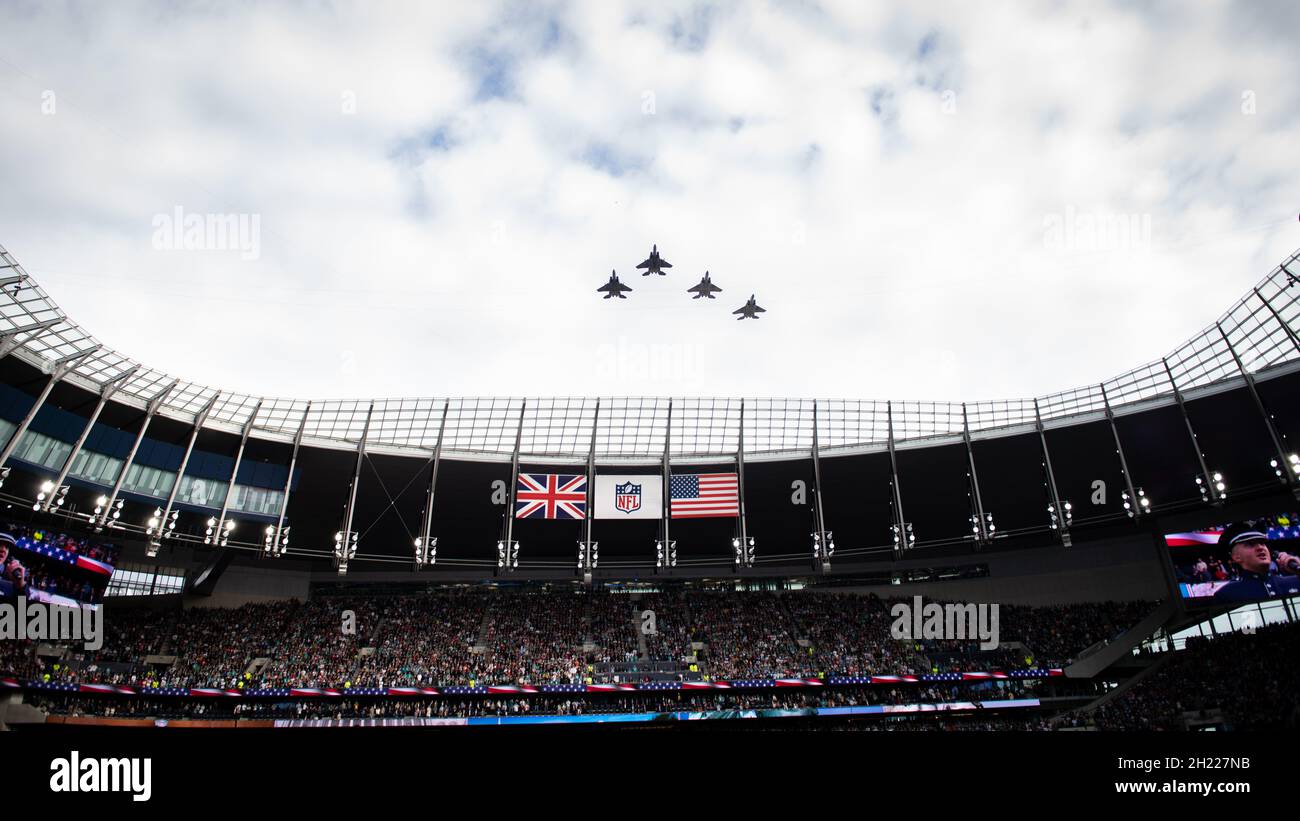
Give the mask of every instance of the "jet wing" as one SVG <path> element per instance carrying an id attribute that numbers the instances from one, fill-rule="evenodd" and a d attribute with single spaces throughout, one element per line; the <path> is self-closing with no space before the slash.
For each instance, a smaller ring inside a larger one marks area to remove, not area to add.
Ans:
<path id="1" fill-rule="evenodd" d="M 702 282 L 685 290 L 689 293 L 707 294 L 709 290 L 708 284 Z"/>
<path id="2" fill-rule="evenodd" d="M 643 269 L 648 268 L 652 265 L 652 261 L 649 257 L 648 259 L 641 263 L 636 266 L 637 269 Z"/>
<path id="3" fill-rule="evenodd" d="M 661 257 L 659 261 L 659 267 L 664 268 L 669 268 L 673 267 L 672 265 Z"/>
<path id="4" fill-rule="evenodd" d="M 756 304 L 752 305 L 752 310 L 756 312 L 765 312 L 764 308 L 760 307 Z"/>
<path id="5" fill-rule="evenodd" d="M 746 313 L 747 306 L 743 306 L 735 310 L 732 314 L 742 314 Z"/>
<path id="6" fill-rule="evenodd" d="M 722 289 L 710 282 L 709 282 L 706 289 L 708 293 L 717 293 L 722 291 Z"/>

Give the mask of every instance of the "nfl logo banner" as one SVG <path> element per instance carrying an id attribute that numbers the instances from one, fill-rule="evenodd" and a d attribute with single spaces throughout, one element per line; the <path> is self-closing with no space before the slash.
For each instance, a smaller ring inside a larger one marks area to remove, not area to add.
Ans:
<path id="1" fill-rule="evenodd" d="M 662 475 L 597 475 L 595 479 L 594 516 L 600 519 L 662 519 Z"/>

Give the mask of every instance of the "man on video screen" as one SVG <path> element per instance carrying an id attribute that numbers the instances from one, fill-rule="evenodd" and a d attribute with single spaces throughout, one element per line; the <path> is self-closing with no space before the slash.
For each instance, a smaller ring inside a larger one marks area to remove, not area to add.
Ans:
<path id="1" fill-rule="evenodd" d="M 1222 532 L 1218 544 L 1227 551 L 1227 563 L 1233 578 L 1213 595 L 1216 601 L 1251 601 L 1300 594 L 1300 558 L 1282 551 L 1274 555 L 1269 547 L 1267 533 L 1248 523 L 1233 523 Z"/>

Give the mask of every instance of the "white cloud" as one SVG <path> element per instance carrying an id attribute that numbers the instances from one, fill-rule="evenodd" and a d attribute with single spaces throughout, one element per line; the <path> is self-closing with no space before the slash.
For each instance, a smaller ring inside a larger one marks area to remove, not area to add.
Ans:
<path id="1" fill-rule="evenodd" d="M 1164 353 L 1208 322 L 1296 245 L 1297 53 L 1284 36 L 1292 12 L 1229 4 L 1138 10 L 1106 4 L 945 4 L 886 11 L 876 4 L 676 6 L 475 4 L 450 12 L 414 5 L 159 11 L 149 6 L 4 8 L 0 19 L 10 45 L 0 66 L 0 238 L 74 318 L 115 349 L 195 381 L 276 396 L 500 394 L 734 394 L 966 399 L 1032 395 L 1099 380 Z M 244 263 L 235 252 L 157 251 L 150 242 L 152 217 L 179 204 L 190 212 L 260 213 L 262 257 Z M 1149 217 L 1149 248 L 1051 247 L 1044 223 L 1068 215 Z M 632 269 L 655 241 L 675 266 L 668 278 L 642 278 Z M 594 291 L 614 267 L 636 290 L 626 302 L 603 302 Z M 684 292 L 707 268 L 725 291 L 717 302 L 691 301 Z M 736 323 L 729 313 L 753 292 L 769 311 L 759 323 Z M 654 354 L 678 365 L 644 369 L 636 357 Z M 57 114 L 41 114 L 43 90 L 56 91 Z M 1257 113 L 1241 112 L 1247 90 Z"/>

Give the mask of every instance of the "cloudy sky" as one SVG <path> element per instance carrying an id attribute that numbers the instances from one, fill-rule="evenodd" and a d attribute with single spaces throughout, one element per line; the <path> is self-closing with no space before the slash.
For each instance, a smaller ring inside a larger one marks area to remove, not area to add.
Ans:
<path id="1" fill-rule="evenodd" d="M 193 381 L 268 396 L 672 394 L 967 399 L 1031 396 L 1100 380 L 1165 353 L 1208 323 L 1300 243 L 1300 48 L 1300 7 L 1292 3 L 821 3 L 528 3 L 70 4 L 7 2 L 0 5 L 0 240 L 71 315 L 110 347 Z M 185 248 L 183 219 L 243 221 L 244 234 Z M 634 269 L 655 242 L 674 266 L 668 277 L 641 278 Z M 614 268 L 635 289 L 628 301 L 602 301 L 595 292 Z M 684 291 L 707 270 L 724 290 L 717 301 L 692 301 Z M 759 322 L 738 322 L 729 314 L 753 292 L 768 311 Z"/>

